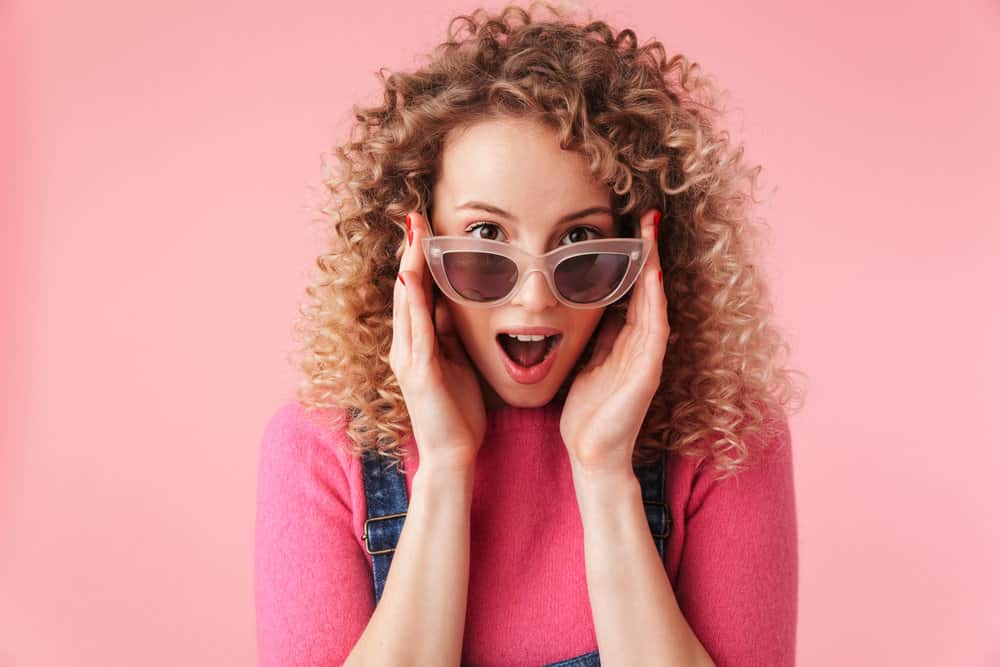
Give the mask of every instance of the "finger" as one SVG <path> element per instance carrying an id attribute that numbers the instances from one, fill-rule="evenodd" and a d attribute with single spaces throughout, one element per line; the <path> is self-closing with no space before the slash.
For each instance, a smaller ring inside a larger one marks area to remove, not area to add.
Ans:
<path id="1" fill-rule="evenodd" d="M 408 336 L 407 357 L 411 363 L 418 363 L 427 358 L 427 325 L 424 324 L 421 309 L 423 305 L 420 292 L 420 282 L 417 273 L 419 266 L 417 231 L 414 224 L 414 212 L 408 211 L 408 232 L 404 247 L 404 253 L 401 260 L 399 273 L 402 278 L 405 292 L 405 306 Z"/>
<path id="2" fill-rule="evenodd" d="M 423 214 L 411 210 L 410 219 L 412 234 L 412 245 L 410 249 L 412 256 L 412 262 L 408 268 L 417 275 L 418 282 L 424 293 L 425 301 L 432 311 L 434 303 L 433 282 L 425 256 L 423 244 L 423 239 L 429 235 L 429 224 Z"/>
<path id="3" fill-rule="evenodd" d="M 655 209 L 649 209 L 642 216 L 640 220 L 640 236 L 654 246 L 647 257 L 634 286 L 629 302 L 626 315 L 626 325 L 635 326 L 640 325 L 640 309 L 646 307 L 646 295 L 649 290 L 648 283 L 651 271 L 655 275 L 658 270 L 658 253 L 656 253 L 654 236 L 655 232 L 654 220 L 659 212 Z"/>
<path id="4" fill-rule="evenodd" d="M 398 338 L 399 344 L 399 356 L 410 366 L 414 360 L 412 347 L 414 338 L 411 291 L 412 293 L 413 278 L 406 275 L 411 269 L 413 259 L 407 234 L 402 243 L 403 253 L 400 260 L 394 292 L 394 296 L 399 295 L 398 301 L 394 297 L 394 339 Z"/>
<path id="5" fill-rule="evenodd" d="M 423 240 L 426 235 L 426 220 L 421 214 L 410 211 L 410 225 L 412 232 L 412 242 L 408 250 L 409 258 L 407 278 L 413 277 L 409 285 L 413 285 L 413 301 L 416 306 L 419 301 L 419 307 L 411 313 L 413 324 L 414 342 L 425 360 L 437 352 L 437 338 L 433 319 L 435 304 L 433 288 L 433 281 L 426 263 L 423 245 Z M 422 341 L 416 341 L 418 336 Z"/>
<path id="6" fill-rule="evenodd" d="M 411 351 L 411 329 L 408 300 L 405 286 L 398 274 L 395 281 L 393 297 L 393 336 L 390 351 L 390 359 L 397 360 L 393 363 L 404 362 L 407 366 L 412 362 Z"/>
<path id="7" fill-rule="evenodd" d="M 414 362 L 419 365 L 426 365 L 436 352 L 436 338 L 429 305 L 423 290 L 419 288 L 418 275 L 414 272 L 407 271 L 405 275 L 407 286 L 407 296 L 410 306 L 409 310 L 412 336 L 411 346 Z M 418 286 L 411 289 L 411 285 Z"/>
<path id="8" fill-rule="evenodd" d="M 658 333 L 662 333 L 665 337 L 669 332 L 669 327 L 666 315 L 666 296 L 662 280 L 659 269 L 655 275 L 650 276 L 650 288 L 649 299 L 650 317 L 649 319 L 654 331 Z"/>
<path id="9" fill-rule="evenodd" d="M 643 348 L 655 350 L 665 349 L 666 344 L 665 317 L 660 305 L 662 298 L 661 284 L 655 271 L 651 275 L 645 276 L 647 285 L 640 327 L 643 335 Z"/>
<path id="10" fill-rule="evenodd" d="M 669 324 L 667 320 L 667 310 L 666 295 L 662 278 L 662 265 L 659 252 L 659 245 L 657 241 L 657 229 L 660 219 L 659 212 L 653 217 L 651 230 L 653 241 L 652 247 L 647 263 L 649 289 L 647 294 L 646 303 L 647 312 L 646 325 L 648 332 L 657 347 L 666 345 L 669 332 Z"/>

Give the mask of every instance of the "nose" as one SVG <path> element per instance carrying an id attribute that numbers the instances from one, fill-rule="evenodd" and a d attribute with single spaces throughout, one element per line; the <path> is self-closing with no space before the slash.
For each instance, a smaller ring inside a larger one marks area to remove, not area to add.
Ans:
<path id="1" fill-rule="evenodd" d="M 556 305 L 558 301 L 552 292 L 542 272 L 536 270 L 529 273 L 517 294 L 512 299 L 513 303 L 524 307 L 530 310 L 541 310 Z"/>

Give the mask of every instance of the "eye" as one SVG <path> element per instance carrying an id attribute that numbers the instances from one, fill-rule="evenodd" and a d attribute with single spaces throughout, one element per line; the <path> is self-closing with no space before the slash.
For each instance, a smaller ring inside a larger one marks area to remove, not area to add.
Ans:
<path id="1" fill-rule="evenodd" d="M 587 238 L 587 234 L 582 233 L 587 232 L 593 234 L 595 239 L 604 238 L 604 234 L 599 230 L 592 227 L 574 227 L 573 229 L 569 230 L 563 238 L 566 239 L 570 239 L 570 243 L 576 243 L 580 241 L 592 241 L 592 238 Z"/>
<path id="2" fill-rule="evenodd" d="M 501 240 L 496 237 L 496 233 L 500 231 L 501 228 L 491 222 L 478 222 L 464 231 L 469 232 L 474 232 L 481 229 L 486 231 L 486 235 L 484 236 L 473 234 L 477 239 L 485 239 L 488 241 L 497 241 Z"/>
<path id="3" fill-rule="evenodd" d="M 491 241 L 499 241 L 497 234 L 504 234 L 499 226 L 491 222 L 478 222 L 465 229 L 466 233 L 472 233 L 475 238 L 484 239 Z M 589 241 L 596 239 L 604 238 L 604 234 L 601 230 L 590 227 L 574 227 L 563 236 L 563 239 L 569 239 L 571 243 L 577 243 L 581 241 Z M 475 234 L 475 232 L 482 230 L 484 234 Z"/>

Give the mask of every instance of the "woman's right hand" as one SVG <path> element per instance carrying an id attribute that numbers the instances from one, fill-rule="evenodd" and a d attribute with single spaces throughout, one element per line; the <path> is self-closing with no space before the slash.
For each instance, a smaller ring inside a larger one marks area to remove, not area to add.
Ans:
<path id="1" fill-rule="evenodd" d="M 419 213 L 409 212 L 412 238 L 405 247 L 394 289 L 393 310 L 393 337 L 388 361 L 399 383 L 410 417 L 421 466 L 427 463 L 472 467 L 485 434 L 486 414 L 477 374 L 458 336 L 443 297 L 435 302 L 433 281 L 423 253 L 422 239 L 427 235 L 428 223 Z"/>

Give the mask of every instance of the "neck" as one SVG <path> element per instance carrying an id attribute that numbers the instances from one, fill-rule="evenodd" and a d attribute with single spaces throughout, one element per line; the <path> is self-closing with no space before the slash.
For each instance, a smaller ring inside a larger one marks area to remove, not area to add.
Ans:
<path id="1" fill-rule="evenodd" d="M 480 378 L 480 385 L 485 409 L 490 412 L 507 407 L 512 407 L 504 399 L 497 394 L 485 379 Z M 546 404 L 556 403 L 560 405 L 564 403 L 570 383 L 567 381 Z"/>

